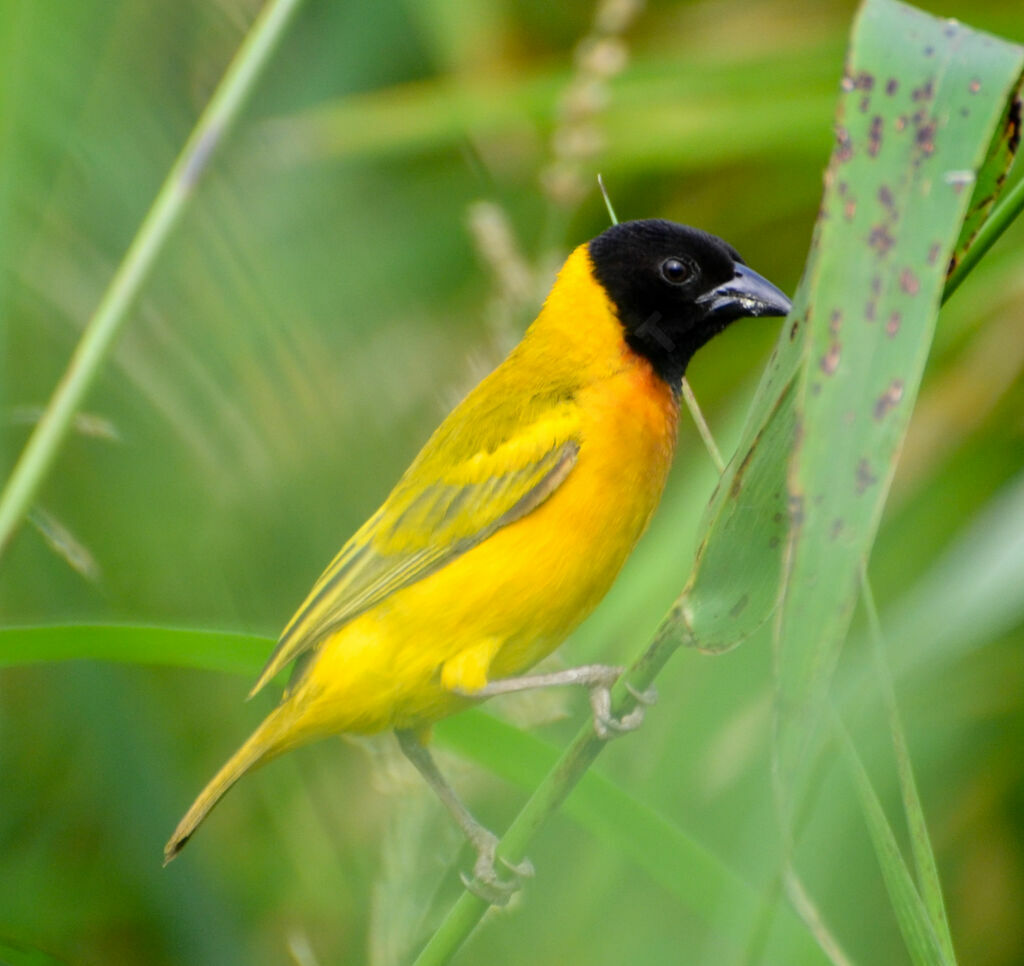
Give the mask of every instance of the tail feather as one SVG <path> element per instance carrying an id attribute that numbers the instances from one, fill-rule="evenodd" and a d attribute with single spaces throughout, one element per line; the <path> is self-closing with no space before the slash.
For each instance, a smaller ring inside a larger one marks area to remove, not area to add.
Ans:
<path id="1" fill-rule="evenodd" d="M 284 705 L 274 710 L 248 739 L 222 767 L 202 791 L 179 823 L 164 849 L 164 866 L 176 857 L 199 825 L 224 795 L 245 773 L 268 760 L 284 749 L 283 737 L 286 730 L 283 719 Z"/>

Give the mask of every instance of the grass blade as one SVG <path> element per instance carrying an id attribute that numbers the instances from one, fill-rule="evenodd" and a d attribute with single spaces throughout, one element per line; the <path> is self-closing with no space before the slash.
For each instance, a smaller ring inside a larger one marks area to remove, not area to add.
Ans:
<path id="1" fill-rule="evenodd" d="M 886 653 L 884 637 L 866 570 L 861 570 L 862 594 L 868 620 L 877 679 L 888 720 L 897 768 L 905 816 L 907 822 L 918 883 L 934 934 L 937 938 L 946 961 L 955 964 L 956 959 L 936 863 L 897 702 Z"/>
<path id="2" fill-rule="evenodd" d="M 302 0 L 268 0 L 240 47 L 167 176 L 84 331 L 71 360 L 46 409 L 30 437 L 0 497 L 0 557 L 24 517 L 55 460 L 65 436 L 166 241 L 180 219 L 204 171 L 239 114 L 292 17 Z"/>
<path id="3" fill-rule="evenodd" d="M 273 645 L 272 639 L 254 635 L 219 631 L 132 625 L 65 625 L 0 628 L 0 668 L 34 663 L 71 660 L 96 660 L 167 666 L 181 666 L 205 670 L 256 675 Z"/>
<path id="4" fill-rule="evenodd" d="M 837 718 L 835 724 L 849 772 L 862 807 L 869 831 L 897 919 L 908 950 L 916 966 L 951 966 L 955 961 L 946 956 L 932 927 L 926 908 L 919 895 L 868 775 L 849 736 Z"/>

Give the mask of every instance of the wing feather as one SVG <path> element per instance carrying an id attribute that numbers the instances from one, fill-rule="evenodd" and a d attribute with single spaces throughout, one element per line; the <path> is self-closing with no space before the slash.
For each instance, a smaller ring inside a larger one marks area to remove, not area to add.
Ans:
<path id="1" fill-rule="evenodd" d="M 478 448 L 469 458 L 450 459 L 452 449 L 466 445 L 442 426 L 381 506 L 335 557 L 284 631 L 251 693 L 255 694 L 288 663 L 316 647 L 325 637 L 400 589 L 427 576 L 503 527 L 525 516 L 546 500 L 573 470 L 579 449 L 576 408 L 566 402 L 547 410 L 544 418 L 527 425 L 512 426 L 505 440 Z"/>

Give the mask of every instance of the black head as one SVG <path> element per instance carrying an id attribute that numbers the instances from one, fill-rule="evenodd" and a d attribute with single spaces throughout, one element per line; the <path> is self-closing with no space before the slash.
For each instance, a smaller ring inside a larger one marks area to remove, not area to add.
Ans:
<path id="1" fill-rule="evenodd" d="M 676 387 L 694 353 L 738 317 L 785 316 L 792 305 L 784 293 L 745 265 L 738 253 L 721 239 L 693 228 L 657 218 L 619 223 L 592 240 L 588 247 L 596 277 L 614 304 L 631 348 L 651 361 L 661 377 Z"/>

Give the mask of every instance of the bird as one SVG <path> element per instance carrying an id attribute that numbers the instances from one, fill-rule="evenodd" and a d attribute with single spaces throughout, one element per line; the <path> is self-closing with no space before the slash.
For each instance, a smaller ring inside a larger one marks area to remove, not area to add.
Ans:
<path id="1" fill-rule="evenodd" d="M 249 696 L 259 691 L 290 663 L 294 669 L 280 701 L 201 792 L 164 847 L 165 864 L 175 857 L 216 803 L 245 773 L 288 750 L 329 735 L 395 732 L 401 750 L 434 789 L 477 852 L 469 887 L 492 903 L 504 902 L 532 870 L 528 862 L 496 871 L 496 836 L 476 820 L 441 774 L 426 745 L 434 722 L 488 697 L 528 687 L 579 684 L 590 690 L 595 730 L 604 738 L 635 726 L 644 704 L 627 721 L 611 718 L 609 689 L 623 669 L 598 664 L 535 675 L 525 673 L 557 647 L 606 594 L 657 508 L 674 455 L 682 380 L 693 354 L 738 318 L 785 316 L 792 306 L 786 294 L 752 269 L 726 241 L 701 230 L 659 218 L 619 222 L 570 252 L 536 318 L 507 358 L 463 399 L 434 432 L 381 505 L 335 556 L 287 625 Z"/>

